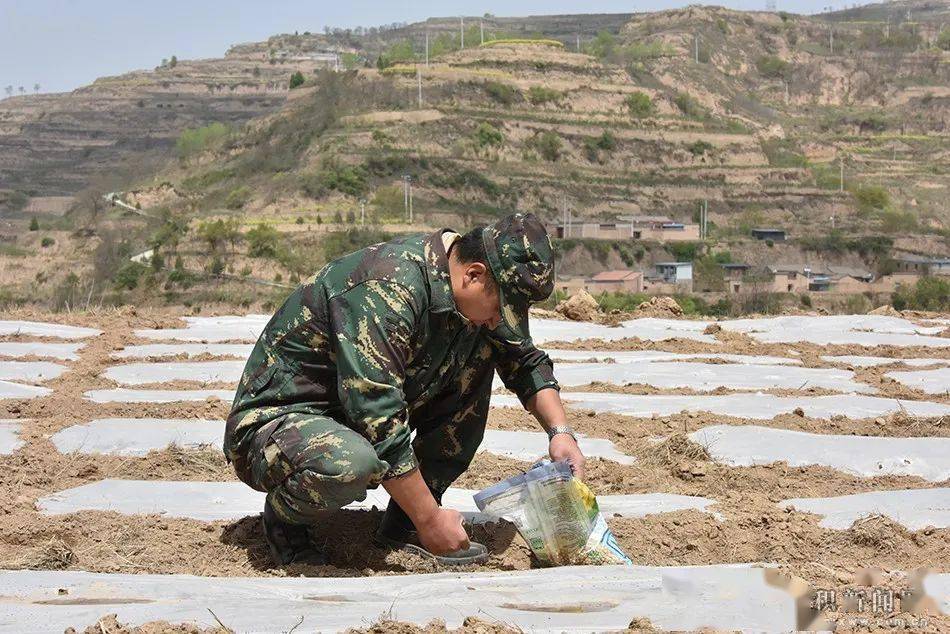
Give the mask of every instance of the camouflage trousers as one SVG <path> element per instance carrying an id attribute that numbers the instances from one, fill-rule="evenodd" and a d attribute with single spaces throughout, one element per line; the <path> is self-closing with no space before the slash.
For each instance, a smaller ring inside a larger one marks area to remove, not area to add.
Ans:
<path id="1" fill-rule="evenodd" d="M 352 502 L 365 500 L 367 489 L 378 487 L 390 465 L 378 458 L 372 445 L 363 437 L 333 417 L 295 413 L 290 413 L 276 419 L 256 433 L 245 463 L 249 467 L 240 477 L 253 488 L 267 492 L 267 501 L 282 520 L 296 524 L 313 524 L 320 511 L 340 508 Z M 482 363 L 474 367 L 462 367 L 457 379 L 442 386 L 434 397 L 419 405 L 410 404 L 409 425 L 416 432 L 413 448 L 423 478 L 438 502 L 444 492 L 469 466 L 482 440 L 488 413 L 494 367 L 492 363 Z"/>

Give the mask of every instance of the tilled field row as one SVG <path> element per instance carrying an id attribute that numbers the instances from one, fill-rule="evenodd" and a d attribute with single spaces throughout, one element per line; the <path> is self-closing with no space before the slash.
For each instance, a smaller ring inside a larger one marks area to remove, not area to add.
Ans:
<path id="1" fill-rule="evenodd" d="M 934 573 L 950 573 L 950 533 L 948 517 L 947 414 L 945 397 L 904 400 L 883 396 L 794 394 L 637 394 L 635 385 L 619 389 L 606 385 L 586 394 L 564 390 L 571 424 L 592 442 L 588 481 L 609 511 L 614 500 L 640 504 L 640 511 L 614 506 L 608 520 L 620 543 L 638 565 L 665 566 L 767 563 L 821 588 L 853 583 L 862 570 L 874 565 L 897 573 L 927 566 Z M 0 436 L 21 443 L 0 459 L 0 490 L 11 503 L 0 519 L 0 568 L 85 571 L 101 573 L 174 573 L 219 576 L 357 576 L 435 572 L 431 561 L 376 548 L 370 540 L 384 500 L 375 491 L 363 508 L 330 513 L 316 534 L 325 543 L 331 565 L 273 569 L 264 547 L 251 489 L 242 490 L 218 449 L 201 446 L 213 437 L 228 409 L 227 401 L 96 403 L 82 398 L 89 390 L 108 388 L 102 373 L 129 360 L 114 357 L 142 340 L 132 331 L 154 325 L 154 320 L 122 313 L 77 319 L 77 325 L 97 325 L 104 333 L 84 340 L 81 348 L 62 350 L 68 371 L 44 384 L 51 392 L 33 399 L 0 401 Z M 453 486 L 469 490 L 482 488 L 525 468 L 543 451 L 543 439 L 527 433 L 515 444 L 497 431 L 538 432 L 527 412 L 502 408 L 490 414 L 489 448 Z M 839 346 L 790 343 L 750 343 L 744 333 L 741 347 L 717 339 L 718 353 L 788 357 L 770 368 L 822 363 L 876 371 L 895 366 L 816 358 L 859 352 Z M 531 569 L 536 565 L 509 523 L 476 523 L 471 530 L 492 549 L 491 561 L 467 573 Z M 201 520 L 178 517 L 155 501 L 192 499 L 200 509 L 227 508 L 230 514 Z M 120 503 L 146 502 L 165 514 L 119 513 L 103 503 L 108 486 L 127 487 L 112 498 Z M 91 492 L 82 510 L 53 515 L 49 503 L 73 490 Z M 200 489 L 216 482 L 245 502 L 210 490 L 175 495 L 171 488 L 185 482 Z M 946 361 L 944 349 L 918 348 L 913 359 L 938 359 L 933 368 Z M 622 602 L 602 609 L 615 622 L 619 614 L 647 614 Z M 683 342 L 668 341 L 654 354 L 693 354 Z M 91 622 L 103 611 L 71 612 L 74 626 Z M 894 348 L 863 348 L 860 356 L 895 357 Z M 706 359 L 711 368 L 742 367 L 732 359 Z M 83 453 L 90 450 L 127 449 L 138 456 Z M 124 435 L 100 434 L 108 418 Z M 509 396 L 495 395 L 493 405 L 516 405 Z M 684 624 L 654 613 L 654 624 Z M 644 360 L 621 355 L 612 359 L 615 365 Z M 557 367 L 589 360 L 578 353 Z M 654 358 L 646 363 L 702 363 Z M 169 420 L 176 427 L 172 438 L 163 434 Z M 528 623 L 521 615 L 510 622 Z"/>

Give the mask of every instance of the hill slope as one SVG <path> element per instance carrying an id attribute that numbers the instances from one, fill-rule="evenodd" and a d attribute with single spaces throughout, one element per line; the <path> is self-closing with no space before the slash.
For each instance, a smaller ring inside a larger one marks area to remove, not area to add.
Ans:
<path id="1" fill-rule="evenodd" d="M 886 270 L 890 256 L 900 252 L 939 255 L 947 251 L 950 150 L 947 141 L 950 53 L 929 44 L 940 40 L 937 23 L 881 24 L 831 14 L 815 18 L 694 7 L 634 16 L 615 33 L 588 38 L 582 54 L 558 42 L 502 42 L 439 53 L 426 66 L 417 37 L 403 41 L 372 34 L 384 68 L 312 75 L 283 108 L 172 163 L 125 199 L 144 208 L 154 218 L 103 217 L 90 209 L 78 209 L 73 221 L 90 228 L 75 253 L 99 252 L 94 279 L 107 286 L 121 255 L 157 246 L 166 266 L 184 271 L 211 271 L 286 283 L 308 274 L 339 249 L 354 248 L 361 239 L 327 233 L 352 226 L 363 208 L 379 239 L 387 233 L 439 226 L 467 226 L 518 209 L 555 221 L 564 215 L 607 221 L 628 214 L 657 214 L 688 222 L 695 218 L 700 201 L 708 201 L 712 226 L 705 250 L 727 252 L 748 263 L 825 262 Z M 569 254 L 564 272 L 588 273 L 610 266 L 647 266 L 656 259 L 691 257 L 697 250 L 647 244 L 587 246 Z M 197 277 L 171 272 L 153 276 L 166 284 L 168 301 L 178 301 L 206 285 Z M 305 34 L 234 48 L 232 55 L 310 46 Z M 772 246 L 749 238 L 750 228 L 765 225 L 783 226 L 793 240 Z M 414 225 L 405 224 L 403 176 L 412 177 Z"/>

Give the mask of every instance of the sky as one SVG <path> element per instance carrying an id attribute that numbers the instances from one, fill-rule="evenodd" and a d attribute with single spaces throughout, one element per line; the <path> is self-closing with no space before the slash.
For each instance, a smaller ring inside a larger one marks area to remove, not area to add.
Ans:
<path id="1" fill-rule="evenodd" d="M 491 14 L 505 16 L 583 13 L 614 13 L 652 11 L 699 3 L 695 0 L 656 0 L 649 2 L 630 0 L 477 0 L 417 0 L 410 2 L 395 0 L 355 0 L 329 2 L 321 0 L 136 0 L 0 0 L 0 88 L 10 85 L 32 92 L 36 83 L 42 92 L 68 91 L 91 82 L 98 77 L 154 67 L 174 54 L 180 59 L 219 57 L 234 43 L 264 40 L 272 34 L 323 30 L 324 25 L 342 28 L 417 21 L 430 17 Z M 826 0 L 777 0 L 777 9 L 806 14 L 821 12 L 825 7 L 844 8 L 845 2 Z M 712 3 L 738 9 L 765 10 L 766 0 L 724 0 Z"/>

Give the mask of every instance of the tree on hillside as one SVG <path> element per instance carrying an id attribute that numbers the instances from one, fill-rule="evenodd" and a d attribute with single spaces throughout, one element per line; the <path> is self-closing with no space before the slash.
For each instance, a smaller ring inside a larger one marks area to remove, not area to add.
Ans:
<path id="1" fill-rule="evenodd" d="M 12 85 L 7 85 L 4 89 L 8 97 L 12 96 L 13 94 L 14 89 Z"/>
<path id="2" fill-rule="evenodd" d="M 22 85 L 18 87 L 18 89 L 21 95 L 26 93 L 25 89 Z"/>
<path id="3" fill-rule="evenodd" d="M 170 59 L 168 64 L 170 68 L 174 68 L 177 65 L 178 61 L 176 56 L 172 55 Z"/>
<path id="4" fill-rule="evenodd" d="M 296 71 L 291 75 L 288 88 L 292 90 L 304 84 L 305 79 L 301 71 Z"/>
<path id="5" fill-rule="evenodd" d="M 35 83 L 33 87 L 35 93 L 37 93 L 40 91 L 40 87 L 41 87 L 39 83 Z"/>

